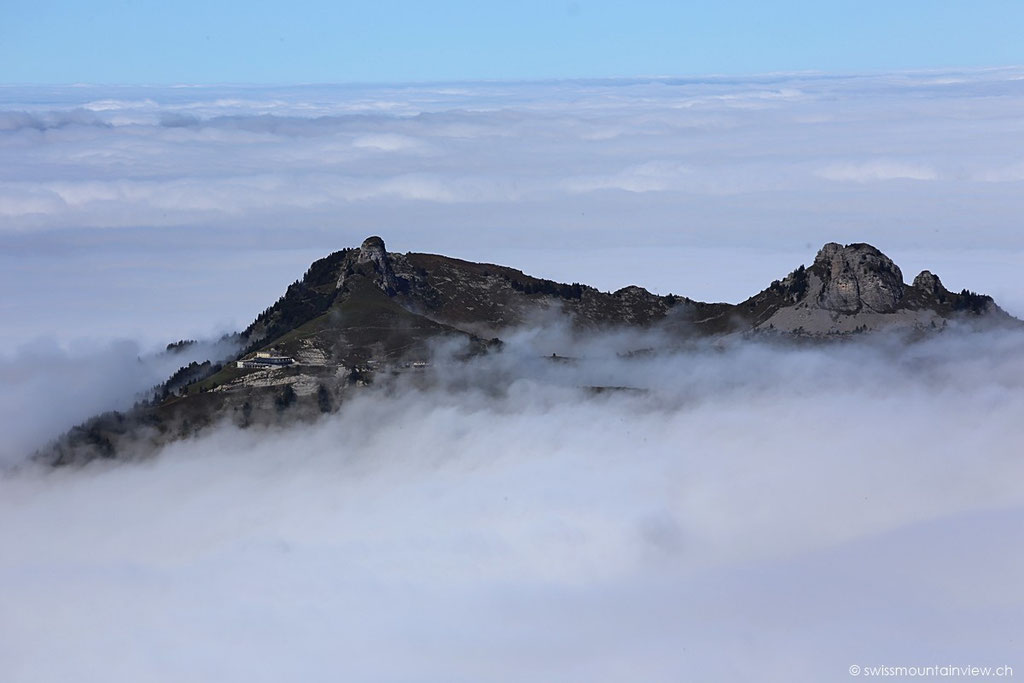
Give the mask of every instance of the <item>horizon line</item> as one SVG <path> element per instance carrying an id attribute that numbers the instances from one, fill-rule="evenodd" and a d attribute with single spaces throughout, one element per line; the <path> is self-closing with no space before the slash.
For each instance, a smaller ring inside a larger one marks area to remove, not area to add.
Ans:
<path id="1" fill-rule="evenodd" d="M 664 81 L 675 80 L 737 80 L 786 77 L 841 78 L 874 77 L 888 75 L 920 75 L 950 73 L 975 74 L 990 72 L 1024 70 L 1024 63 L 1002 64 L 1004 65 L 920 67 L 881 69 L 822 70 L 818 69 L 780 70 L 749 72 L 720 72 L 591 76 L 424 79 L 394 80 L 304 81 L 222 81 L 200 82 L 173 81 L 163 82 L 55 82 L 33 81 L 0 82 L 0 88 L 181 88 L 249 87 L 254 88 L 299 87 L 364 87 L 369 86 L 404 87 L 462 84 L 486 85 L 491 84 L 513 85 L 518 84 L 548 84 L 594 82 Z"/>

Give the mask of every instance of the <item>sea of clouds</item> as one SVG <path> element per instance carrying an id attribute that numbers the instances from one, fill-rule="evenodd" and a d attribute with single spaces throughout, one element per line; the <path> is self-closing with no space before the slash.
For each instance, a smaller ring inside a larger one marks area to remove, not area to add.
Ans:
<path id="1" fill-rule="evenodd" d="M 1024 295 L 1015 277 L 1024 263 L 1019 217 L 1024 214 L 1024 130 L 1024 73 L 1019 68 L 974 71 L 835 76 L 809 74 L 706 78 L 382 86 L 202 87 L 0 87 L 0 280 L 3 348 L 9 350 L 42 334 L 59 339 L 122 336 L 153 344 L 242 328 L 315 258 L 379 233 L 395 251 L 424 251 L 517 266 L 533 274 L 614 289 L 633 283 L 702 300 L 741 301 L 812 257 L 826 241 L 873 243 L 897 261 L 909 277 L 931 267 L 954 289 L 970 288 L 991 294 L 1013 311 L 1024 314 Z"/>
<path id="2" fill-rule="evenodd" d="M 672 353 L 623 357 L 622 351 L 658 341 L 626 334 L 575 339 L 550 327 L 515 332 L 502 352 L 467 364 L 436 363 L 427 378 L 362 390 L 336 413 L 310 425 L 269 429 L 224 426 L 172 445 L 152 460 L 44 471 L 25 466 L 0 477 L 0 667 L 12 681 L 397 681 L 846 680 L 849 665 L 1019 665 L 1024 599 L 1024 499 L 1020 417 L 1024 408 L 1024 336 L 954 330 L 911 346 L 897 336 L 810 348 L 735 340 L 694 344 Z M 627 386 L 644 391 L 591 391 L 592 386 Z M 548 351 L 574 355 L 575 362 L 553 362 Z"/>
<path id="3" fill-rule="evenodd" d="M 989 292 L 1012 313 L 1024 315 L 1024 248 L 1017 222 L 1024 213 L 1024 71 L 1005 69 L 949 73 L 378 86 L 0 88 L 0 489 L 0 679 L 13 681 L 846 680 L 848 666 L 964 664 L 1020 666 L 1023 549 L 1024 342 L 1015 334 L 955 330 L 914 346 L 888 335 L 867 343 L 796 347 L 724 341 L 651 357 L 618 355 L 661 341 L 624 334 L 579 339 L 550 324 L 509 333 L 504 351 L 465 367 L 436 364 L 430 389 L 407 384 L 367 391 L 316 424 L 282 430 L 220 428 L 172 446 L 151 461 L 49 471 L 23 465 L 26 453 L 94 411 L 124 409 L 181 363 L 222 352 L 206 345 L 169 357 L 162 346 L 180 338 L 213 339 L 244 326 L 320 256 L 380 233 L 391 247 L 510 264 L 532 274 L 613 289 L 629 284 L 710 300 L 740 301 L 805 262 L 827 241 L 874 243 L 912 275 L 929 267 L 951 287 Z M 593 393 L 589 386 L 627 386 L 645 391 Z M 575 357 L 575 364 L 544 361 L 552 352 Z"/>

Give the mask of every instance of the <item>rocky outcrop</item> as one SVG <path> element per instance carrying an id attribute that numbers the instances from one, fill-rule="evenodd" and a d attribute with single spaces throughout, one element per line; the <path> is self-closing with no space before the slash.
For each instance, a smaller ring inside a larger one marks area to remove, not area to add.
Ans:
<path id="1" fill-rule="evenodd" d="M 383 239 L 378 236 L 372 236 L 365 239 L 359 249 L 357 264 L 368 264 L 375 272 L 374 282 L 383 291 L 390 296 L 395 295 L 400 289 L 400 283 L 392 267 Z"/>
<path id="2" fill-rule="evenodd" d="M 387 257 L 387 253 L 383 239 L 378 236 L 370 236 L 364 240 L 359 249 L 357 260 L 358 263 L 366 263 L 370 262 L 375 263 L 381 270 L 390 269 Z"/>
<path id="3" fill-rule="evenodd" d="M 345 258 L 339 271 L 335 288 L 339 291 L 343 289 L 350 276 L 357 272 L 369 277 L 376 286 L 388 296 L 393 296 L 402 290 L 404 282 L 401 277 L 396 274 L 391 255 L 387 251 L 383 239 L 378 236 L 371 236 L 364 240 L 360 247 Z"/>
<path id="4" fill-rule="evenodd" d="M 860 243 L 843 246 L 836 243 L 828 243 L 819 251 L 811 268 L 812 272 L 820 278 L 821 284 L 816 299 L 817 306 L 828 311 L 847 314 L 853 314 L 865 310 L 877 313 L 890 313 L 896 311 L 905 292 L 902 272 L 891 260 L 874 247 Z"/>
<path id="5" fill-rule="evenodd" d="M 929 271 L 920 272 L 911 285 L 904 284 L 901 269 L 874 246 L 861 243 L 848 244 L 828 243 L 819 250 L 812 265 L 806 270 L 802 267 L 737 307 L 753 329 L 812 335 L 844 334 L 889 328 L 924 329 L 940 328 L 953 319 L 970 320 L 974 324 L 1000 324 L 1014 319 L 996 306 L 989 297 L 964 290 L 957 294 L 948 291 L 937 276 Z"/>
<path id="6" fill-rule="evenodd" d="M 938 276 L 925 269 L 915 277 L 912 286 L 924 293 L 945 300 L 950 293 L 943 285 Z"/>

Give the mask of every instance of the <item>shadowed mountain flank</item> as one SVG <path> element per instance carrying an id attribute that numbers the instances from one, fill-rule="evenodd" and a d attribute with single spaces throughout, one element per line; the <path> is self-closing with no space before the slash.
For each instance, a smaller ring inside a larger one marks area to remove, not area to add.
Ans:
<path id="1" fill-rule="evenodd" d="M 871 244 L 824 244 L 809 267 L 802 266 L 740 304 L 706 303 L 675 295 L 658 296 L 637 285 L 606 293 L 581 283 L 564 283 L 533 277 L 511 267 L 466 261 L 434 254 L 388 252 L 382 238 L 373 235 L 356 248 L 343 249 L 317 261 L 238 336 L 239 354 L 185 367 L 126 413 L 106 413 L 79 425 L 36 454 L 37 459 L 53 464 L 79 463 L 128 453 L 143 455 L 221 421 L 243 427 L 307 421 L 334 410 L 353 393 L 397 375 L 425 376 L 440 348 L 449 363 L 500 351 L 503 337 L 517 328 L 560 323 L 578 335 L 629 331 L 654 333 L 667 350 L 679 350 L 695 340 L 727 336 L 814 339 L 834 339 L 886 329 L 909 331 L 917 335 L 938 332 L 954 321 L 975 328 L 1022 325 L 985 296 L 968 291 L 949 292 L 936 275 L 924 270 L 908 286 L 899 267 Z M 571 361 L 572 348 L 554 355 L 553 360 Z"/>

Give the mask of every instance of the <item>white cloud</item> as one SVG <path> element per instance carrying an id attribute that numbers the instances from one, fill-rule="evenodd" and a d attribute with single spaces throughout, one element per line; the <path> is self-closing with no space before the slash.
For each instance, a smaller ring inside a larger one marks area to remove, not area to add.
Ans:
<path id="1" fill-rule="evenodd" d="M 839 181 L 870 182 L 892 180 L 918 180 L 922 181 L 937 180 L 940 176 L 935 169 L 925 165 L 889 160 L 878 160 L 869 162 L 837 164 L 829 165 L 818 172 L 820 176 L 829 180 Z"/>
<path id="2" fill-rule="evenodd" d="M 48 339 L 36 339 L 0 354 L 0 412 L 4 417 L 4 437 L 0 449 L 0 470 L 12 464 L 23 463 L 28 455 L 58 434 L 96 414 L 110 410 L 127 410 L 150 389 L 163 382 L 176 370 L 194 361 L 223 359 L 235 349 L 228 343 L 199 343 L 173 354 L 144 350 L 136 342 L 125 340 L 108 343 L 81 341 L 65 346 Z"/>
<path id="3" fill-rule="evenodd" d="M 845 676 L 849 665 L 949 660 L 1014 666 L 1024 600 L 1020 585 L 1024 465 L 1018 456 L 1024 354 L 1018 335 L 949 335 L 909 348 L 892 341 L 803 350 L 740 344 L 629 363 L 613 352 L 643 339 L 587 337 L 569 350 L 584 360 L 552 368 L 541 353 L 573 343 L 557 328 L 513 334 L 503 355 L 467 369 L 444 369 L 437 390 L 367 391 L 325 421 L 284 431 L 223 429 L 173 446 L 152 462 L 0 477 L 0 584 L 19 588 L 0 592 L 0 652 L 9 680 L 45 683 L 100 669 L 105 680 L 271 681 L 294 675 L 306 680 L 708 680 L 819 681 Z M 586 395 L 575 386 L 606 382 L 648 387 L 646 396 Z"/>
<path id="4" fill-rule="evenodd" d="M 603 190 L 666 194 L 658 211 L 650 211 L 649 229 L 671 235 L 671 216 L 693 211 L 693 201 L 702 201 L 701 214 L 746 209 L 772 221 L 772 214 L 813 209 L 822 190 L 818 178 L 876 186 L 887 180 L 943 181 L 942 193 L 981 218 L 997 221 L 1015 208 L 1019 198 L 1007 188 L 1003 202 L 982 201 L 975 184 L 1003 176 L 989 169 L 1019 135 L 1012 111 L 1017 71 L 834 78 L 812 75 L 784 75 L 738 79 L 623 81 L 547 84 L 479 84 L 463 88 L 365 86 L 340 88 L 69 88 L 56 94 L 14 88 L 0 117 L 0 182 L 22 194 L 42 193 L 55 185 L 105 183 L 124 188 L 153 188 L 128 201 L 9 204 L 0 230 L 46 230 L 74 225 L 164 227 L 195 222 L 196 201 L 161 202 L 183 187 L 214 187 L 219 179 L 275 176 L 278 182 L 251 190 L 248 180 L 215 188 L 225 216 L 204 213 L 203 220 L 224 227 L 237 217 L 265 228 L 278 219 L 268 206 L 292 207 L 290 225 L 319 223 L 321 209 L 345 210 L 345 203 L 396 197 L 422 202 L 479 204 L 490 215 L 523 211 L 522 200 L 575 208 L 581 195 Z M 890 231 L 898 231 L 904 212 L 913 210 L 948 230 L 961 229 L 942 208 L 915 196 L 894 196 L 879 186 L 870 202 Z M 336 193 L 304 185 L 311 176 L 335 177 L 362 190 Z M 408 186 L 408 179 L 426 177 L 437 187 L 428 191 L 372 190 Z M 759 229 L 738 217 L 727 228 L 738 238 Z M 720 239 L 721 229 L 690 228 L 701 240 Z M 599 228 L 611 228 L 612 215 L 591 213 Z M 832 237 L 807 228 L 815 243 Z M 314 192 L 320 193 L 320 202 L 293 198 Z M 480 184 L 516 190 L 481 191 Z"/>
<path id="5" fill-rule="evenodd" d="M 414 150 L 421 147 L 421 143 L 414 138 L 408 136 L 391 134 L 371 134 L 361 136 L 354 139 L 352 143 L 354 147 L 361 148 L 369 148 L 388 152 Z"/>
<path id="6" fill-rule="evenodd" d="M 84 104 L 81 108 L 91 111 L 100 112 L 117 111 L 124 110 L 153 109 L 158 108 L 157 102 L 149 98 L 141 100 L 128 101 L 112 99 L 92 101 Z"/>
<path id="7" fill-rule="evenodd" d="M 36 187 L 25 188 L 12 184 L 0 187 L 0 216 L 16 217 L 30 215 L 48 215 L 61 211 L 64 203 L 60 195 L 46 188 Z"/>
<path id="8" fill-rule="evenodd" d="M 606 189 L 616 189 L 631 192 L 648 192 L 678 189 L 693 174 L 693 170 L 681 164 L 670 161 L 652 161 L 626 168 L 615 174 L 603 176 L 573 178 L 566 181 L 566 187 L 572 192 L 587 192 Z"/>
<path id="9" fill-rule="evenodd" d="M 798 350 L 738 344 L 625 364 L 612 351 L 641 339 L 597 337 L 572 342 L 556 327 L 509 335 L 507 352 L 463 376 L 453 369 L 434 391 L 367 392 L 330 419 L 289 431 L 218 430 L 173 446 L 151 463 L 0 475 L 0 588 L 0 629 L 4 680 L 46 682 L 101 673 L 104 680 L 818 680 L 845 678 L 848 666 L 956 659 L 1010 665 L 1024 634 L 1020 426 L 1024 350 L 1014 336 L 949 335 L 908 349 L 889 342 Z M 1010 150 L 1020 148 L 1018 70 L 836 78 L 814 75 L 674 80 L 351 88 L 6 88 L 0 126 L 0 403 L 7 463 L 92 411 L 122 406 L 173 368 L 133 360 L 150 345 L 242 327 L 318 257 L 379 232 L 394 250 L 435 251 L 613 289 L 631 283 L 706 299 L 739 300 L 812 258 L 822 241 L 871 241 L 894 257 L 908 275 L 931 267 L 952 287 L 986 291 L 1024 311 L 1018 219 L 1024 207 Z M 639 396 L 581 394 L 580 384 L 638 385 L 651 390 Z M 540 358 L 571 344 L 583 363 L 553 369 Z"/>

